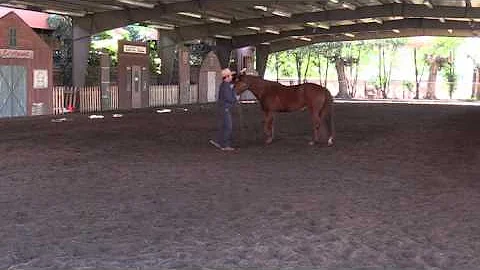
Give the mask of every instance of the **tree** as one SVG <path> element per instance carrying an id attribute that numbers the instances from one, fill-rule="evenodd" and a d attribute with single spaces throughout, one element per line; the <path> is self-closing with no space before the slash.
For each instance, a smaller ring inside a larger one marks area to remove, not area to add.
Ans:
<path id="1" fill-rule="evenodd" d="M 314 56 L 313 63 L 317 68 L 318 75 L 320 79 L 320 84 L 322 84 L 326 87 L 327 83 L 328 74 L 329 66 L 329 62 L 327 58 L 325 56 L 328 49 L 328 47 L 326 43 L 317 43 L 319 44 L 314 44 L 309 46 L 311 49 L 311 51 Z M 325 66 L 325 71 L 323 74 L 322 71 L 322 66 Z M 322 82 L 322 76 L 323 78 L 323 84 Z"/>
<path id="2" fill-rule="evenodd" d="M 72 40 L 73 30 L 72 22 L 71 18 L 58 15 L 50 15 L 47 20 L 48 26 L 54 29 L 53 35 L 57 40 L 59 44 L 59 48 L 55 50 L 53 56 L 54 66 L 61 71 L 60 77 L 61 81 L 57 83 L 65 85 L 72 85 L 72 66 L 73 44 Z"/>
<path id="3" fill-rule="evenodd" d="M 306 57 L 306 68 L 305 72 L 304 79 L 306 79 L 306 75 L 307 73 L 311 55 L 311 50 L 309 46 L 305 46 L 303 47 L 296 48 L 288 51 L 293 55 L 293 56 L 295 60 L 295 64 L 297 77 L 297 82 L 298 84 L 302 83 L 302 72 L 304 63 Z"/>
<path id="4" fill-rule="evenodd" d="M 336 96 L 338 98 L 352 98 L 348 91 L 347 76 L 346 78 L 345 67 L 346 63 L 348 63 L 348 59 L 345 59 L 342 55 L 344 47 L 345 42 L 333 42 L 325 44 L 328 48 L 325 52 L 325 56 L 330 62 L 334 63 L 336 68 L 339 87 L 339 91 Z"/>
<path id="5" fill-rule="evenodd" d="M 292 62 L 291 55 L 286 51 L 279 51 L 281 52 L 276 52 L 270 55 L 267 62 L 267 66 L 270 70 L 274 70 L 276 75 L 276 80 L 279 81 L 280 77 L 280 76 L 284 76 L 288 77 L 294 74 L 294 69 L 292 65 L 293 60 Z"/>
<path id="6" fill-rule="evenodd" d="M 356 93 L 357 82 L 358 78 L 358 72 L 361 55 L 362 50 L 366 48 L 363 42 L 334 42 L 332 43 L 328 43 L 325 57 L 335 64 L 339 86 L 339 91 L 336 97 L 339 98 L 346 98 L 348 99 L 354 97 Z M 345 68 L 348 68 L 348 72 L 346 72 Z"/>
<path id="7" fill-rule="evenodd" d="M 395 55 L 399 47 L 404 45 L 406 42 L 402 39 L 387 39 L 383 40 L 378 40 L 374 42 L 374 46 L 378 49 L 378 76 L 376 81 L 375 86 L 381 93 L 383 98 L 388 98 L 389 87 L 391 78 L 393 64 Z"/>
<path id="8" fill-rule="evenodd" d="M 468 54 L 467 57 L 472 60 L 474 67 L 472 82 L 472 84 L 471 99 L 475 99 L 480 100 L 480 92 L 478 88 L 479 88 L 480 74 L 480 61 L 477 59 L 480 59 L 480 56 Z"/>
<path id="9" fill-rule="evenodd" d="M 449 98 L 452 99 L 453 94 L 456 89 L 456 84 L 458 77 L 458 76 L 455 70 L 453 52 L 451 52 L 450 56 L 445 64 L 445 68 L 442 69 L 442 73 L 441 73 L 445 80 L 447 84 L 449 94 Z"/>
<path id="10" fill-rule="evenodd" d="M 429 66 L 429 74 L 427 92 L 425 98 L 428 99 L 436 99 L 436 82 L 438 71 L 445 67 L 449 61 L 449 56 L 452 50 L 453 52 L 459 45 L 461 41 L 457 38 L 436 38 L 431 49 L 424 59 Z"/>

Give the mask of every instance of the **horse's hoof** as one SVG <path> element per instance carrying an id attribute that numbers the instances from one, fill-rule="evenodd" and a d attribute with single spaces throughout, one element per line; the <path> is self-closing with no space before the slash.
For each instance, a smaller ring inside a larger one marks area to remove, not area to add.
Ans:
<path id="1" fill-rule="evenodd" d="M 327 144 L 329 147 L 334 145 L 333 139 L 331 138 L 330 137 Z"/>

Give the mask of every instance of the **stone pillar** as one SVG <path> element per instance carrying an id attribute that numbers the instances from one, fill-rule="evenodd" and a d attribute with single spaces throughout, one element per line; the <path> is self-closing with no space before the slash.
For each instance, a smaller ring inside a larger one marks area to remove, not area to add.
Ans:
<path id="1" fill-rule="evenodd" d="M 162 84 L 169 84 L 176 83 L 178 80 L 175 75 L 176 72 L 174 71 L 175 67 L 176 49 L 176 44 L 174 40 L 167 36 L 161 34 L 158 43 L 158 50 L 159 56 L 161 60 L 161 71 L 160 80 Z"/>
<path id="2" fill-rule="evenodd" d="M 258 45 L 256 48 L 256 55 L 255 59 L 256 63 L 256 69 L 260 77 L 264 78 L 267 63 L 269 54 L 270 53 L 270 49 L 268 45 Z"/>
<path id="3" fill-rule="evenodd" d="M 178 66 L 179 88 L 179 104 L 186 104 L 190 103 L 190 66 L 189 62 L 190 52 L 188 47 L 182 46 L 178 46 Z"/>
<path id="4" fill-rule="evenodd" d="M 85 78 L 87 74 L 88 61 L 90 41 L 90 33 L 86 30 L 74 24 L 73 31 L 73 72 L 72 76 L 74 86 L 80 87 L 85 85 Z"/>
<path id="5" fill-rule="evenodd" d="M 199 75 L 199 79 L 198 88 L 199 93 L 198 95 L 200 103 L 215 102 L 217 99 L 218 92 L 217 89 L 220 84 L 222 80 L 221 75 L 221 69 L 220 64 L 218 58 L 215 53 L 211 50 L 204 59 L 200 69 Z"/>
<path id="6" fill-rule="evenodd" d="M 101 73 L 100 71 L 101 91 L 101 104 L 102 110 L 107 110 L 111 109 L 111 95 L 109 90 L 110 84 L 110 70 L 111 58 L 107 51 L 103 49 L 100 60 L 100 65 Z"/>

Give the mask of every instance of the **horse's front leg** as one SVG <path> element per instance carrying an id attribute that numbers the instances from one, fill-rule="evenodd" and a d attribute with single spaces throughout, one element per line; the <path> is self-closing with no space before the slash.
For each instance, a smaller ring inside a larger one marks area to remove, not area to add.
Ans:
<path id="1" fill-rule="evenodd" d="M 272 143 L 273 139 L 273 112 L 269 111 L 266 111 L 264 117 L 264 131 L 266 138 L 265 143 L 268 144 Z"/>

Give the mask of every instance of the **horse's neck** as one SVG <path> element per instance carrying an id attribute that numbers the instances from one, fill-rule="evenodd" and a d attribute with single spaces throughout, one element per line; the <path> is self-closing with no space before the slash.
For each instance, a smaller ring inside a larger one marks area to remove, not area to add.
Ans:
<path id="1" fill-rule="evenodd" d="M 258 79 L 254 79 L 250 84 L 250 89 L 249 89 L 256 97 L 256 98 L 260 100 L 264 96 L 265 92 L 272 84 L 272 82 L 262 80 Z"/>

